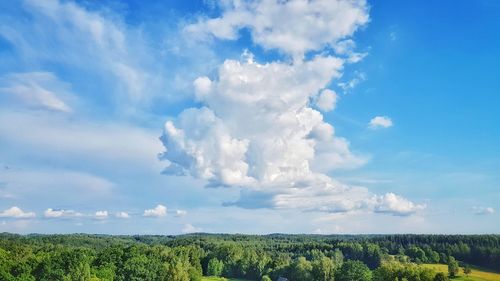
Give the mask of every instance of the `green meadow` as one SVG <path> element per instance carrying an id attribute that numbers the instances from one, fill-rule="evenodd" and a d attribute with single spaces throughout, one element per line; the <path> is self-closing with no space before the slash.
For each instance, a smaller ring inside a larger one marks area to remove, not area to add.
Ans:
<path id="1" fill-rule="evenodd" d="M 473 266 L 471 273 L 467 277 L 463 272 L 463 268 L 461 268 L 457 278 L 452 279 L 450 280 L 465 281 L 500 281 L 500 273 L 493 272 L 488 270 L 482 269 Z M 444 264 L 425 264 L 421 266 L 433 269 L 438 272 L 448 273 L 448 266 Z"/>
<path id="2" fill-rule="evenodd" d="M 248 281 L 250 280 L 240 279 L 227 278 L 221 277 L 216 277 L 212 276 L 206 277 L 206 276 L 201 278 L 202 281 Z"/>

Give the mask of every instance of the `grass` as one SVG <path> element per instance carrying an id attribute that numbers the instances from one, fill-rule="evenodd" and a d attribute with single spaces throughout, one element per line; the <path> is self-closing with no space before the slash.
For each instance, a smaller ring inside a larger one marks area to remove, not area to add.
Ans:
<path id="1" fill-rule="evenodd" d="M 468 277 L 464 275 L 462 268 L 461 267 L 457 278 L 451 279 L 451 281 L 500 281 L 500 274 L 498 273 L 475 267 L 473 267 L 471 273 Z M 433 269 L 437 272 L 442 272 L 448 274 L 448 269 L 447 265 L 443 264 L 423 264 L 422 266 Z M 250 280 L 238 279 L 227 278 L 221 277 L 216 277 L 212 276 L 208 277 L 204 276 L 201 281 L 248 281 Z"/>
<path id="2" fill-rule="evenodd" d="M 240 279 L 226 278 L 222 277 L 208 276 L 203 276 L 201 280 L 204 281 L 247 281 L 249 280 Z"/>
<path id="3" fill-rule="evenodd" d="M 450 280 L 457 281 L 500 281 L 500 274 L 498 273 L 475 267 L 473 267 L 471 273 L 467 278 L 463 272 L 461 267 L 457 278 Z M 448 274 L 448 266 L 443 264 L 425 264 L 421 266 L 434 269 L 437 272 L 442 272 Z"/>

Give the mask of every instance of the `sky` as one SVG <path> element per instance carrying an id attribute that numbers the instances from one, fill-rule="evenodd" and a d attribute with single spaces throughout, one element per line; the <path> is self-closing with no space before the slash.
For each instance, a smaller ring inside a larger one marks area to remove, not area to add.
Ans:
<path id="1" fill-rule="evenodd" d="M 331 0 L 267 0 L 117 1 L 16 0 L 0 2 L 0 232 L 29 233 L 177 234 L 198 232 L 263 234 L 272 233 L 356 234 L 377 233 L 500 233 L 500 205 L 500 82 L 497 68 L 500 61 L 500 2 L 492 0 L 399 1 Z"/>

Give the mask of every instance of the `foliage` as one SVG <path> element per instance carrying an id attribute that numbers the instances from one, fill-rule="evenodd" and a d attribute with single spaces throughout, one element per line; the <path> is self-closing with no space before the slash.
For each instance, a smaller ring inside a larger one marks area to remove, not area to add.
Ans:
<path id="1" fill-rule="evenodd" d="M 448 278 L 444 273 L 440 272 L 441 273 L 437 273 L 434 279 L 434 281 L 448 281 Z"/>
<path id="2" fill-rule="evenodd" d="M 394 261 L 395 262 L 391 262 L 385 263 L 378 268 L 374 271 L 373 280 L 375 281 L 398 280 L 404 279 L 410 281 L 433 281 L 435 277 L 435 272 L 428 268 L 422 267 L 412 263 L 407 263 L 405 264 Z"/>
<path id="3" fill-rule="evenodd" d="M 224 263 L 216 258 L 212 258 L 208 263 L 207 272 L 209 276 L 221 276 L 224 267 Z"/>
<path id="4" fill-rule="evenodd" d="M 448 272 L 450 277 L 452 278 L 456 277 L 459 271 L 459 265 L 455 258 L 451 257 L 450 256 L 448 263 Z"/>
<path id="5" fill-rule="evenodd" d="M 424 263 L 444 263 L 444 273 L 450 267 L 450 276 L 460 276 L 458 261 L 495 270 L 500 268 L 500 236 L 490 235 L 463 236 L 457 235 L 371 235 L 360 236 L 338 235 L 327 236 L 315 235 L 290 235 L 276 234 L 263 236 L 251 235 L 223 235 L 199 234 L 176 236 L 118 236 L 78 234 L 70 235 L 31 235 L 25 236 L 5 233 L 0 235 L 0 281 L 54 281 L 100 281 L 169 280 L 173 281 L 208 280 L 203 274 L 230 280 L 277 280 L 280 276 L 293 281 L 310 280 L 315 281 L 351 280 L 396 281 L 423 281 L 444 280 L 448 278 Z M 477 270 L 474 266 L 474 271 L 470 276 L 471 280 L 481 274 L 488 276 L 494 274 Z M 483 280 L 498 280 L 498 277 L 487 277 Z M 466 265 L 463 272 L 467 273 L 472 268 Z"/>
<path id="6" fill-rule="evenodd" d="M 470 266 L 471 265 L 464 265 L 463 270 L 464 274 L 468 276 L 472 271 L 472 270 Z"/>
<path id="7" fill-rule="evenodd" d="M 348 261 L 343 264 L 338 272 L 337 272 L 335 280 L 340 281 L 368 281 L 372 280 L 372 273 L 366 265 L 360 261 Z"/>

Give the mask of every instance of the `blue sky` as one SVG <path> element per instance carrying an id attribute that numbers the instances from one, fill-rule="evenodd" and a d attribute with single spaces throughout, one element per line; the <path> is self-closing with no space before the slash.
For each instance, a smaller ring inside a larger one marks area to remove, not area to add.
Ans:
<path id="1" fill-rule="evenodd" d="M 0 231 L 31 233 L 179 234 L 193 232 L 264 233 L 499 233 L 500 139 L 499 82 L 496 67 L 500 59 L 500 4 L 495 1 L 285 1 L 51 1 L 28 0 L 0 2 Z"/>

